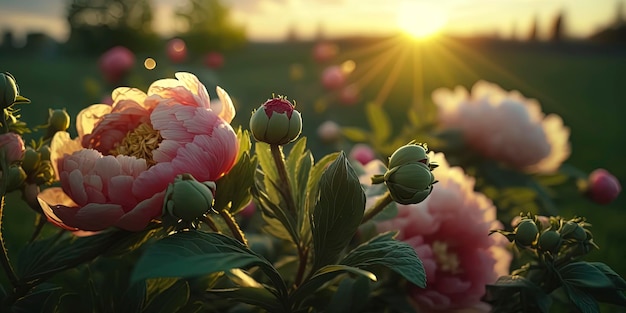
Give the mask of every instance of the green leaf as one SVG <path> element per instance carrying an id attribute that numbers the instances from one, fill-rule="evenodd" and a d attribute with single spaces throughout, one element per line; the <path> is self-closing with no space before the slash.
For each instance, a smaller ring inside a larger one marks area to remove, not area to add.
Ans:
<path id="1" fill-rule="evenodd" d="M 252 195 L 256 198 L 263 217 L 267 224 L 265 228 L 269 233 L 283 239 L 292 241 L 295 245 L 299 240 L 299 235 L 297 230 L 296 221 L 294 221 L 293 216 L 270 199 L 270 196 L 263 191 L 260 186 L 252 189 Z"/>
<path id="2" fill-rule="evenodd" d="M 538 286 L 529 280 L 521 276 L 514 275 L 510 276 L 500 276 L 495 283 L 486 286 L 486 290 L 485 301 L 491 304 L 494 312 L 518 312 L 531 313 L 540 312 L 545 313 L 549 312 L 550 307 L 552 303 L 552 299 Z"/>
<path id="3" fill-rule="evenodd" d="M 190 295 L 190 289 L 188 283 L 183 280 L 178 280 L 172 285 L 160 293 L 149 302 L 142 311 L 146 313 L 164 313 L 177 312 L 178 310 L 186 305 Z"/>
<path id="4" fill-rule="evenodd" d="M 59 292 L 61 291 L 61 287 L 47 282 L 36 287 L 26 295 L 18 300 L 11 308 L 12 313 L 49 312 L 54 312 L 59 300 Z"/>
<path id="5" fill-rule="evenodd" d="M 350 273 L 359 276 L 363 276 L 373 281 L 377 280 L 376 276 L 372 273 L 361 269 L 345 265 L 329 265 L 321 268 L 309 279 L 296 289 L 290 299 L 296 309 L 297 309 L 304 299 L 312 294 L 325 284 L 342 274 Z"/>
<path id="6" fill-rule="evenodd" d="M 370 291 L 369 280 L 363 276 L 359 276 L 354 279 L 350 278 L 342 279 L 336 291 L 331 299 L 325 312 L 330 313 L 359 312 L 365 309 L 368 304 L 367 300 L 370 295 Z"/>
<path id="7" fill-rule="evenodd" d="M 607 265 L 603 263 L 599 262 L 590 262 L 586 263 L 596 268 L 602 272 L 608 279 L 610 279 L 613 284 L 614 287 L 621 290 L 626 290 L 626 280 L 625 280 L 618 274 Z"/>
<path id="8" fill-rule="evenodd" d="M 573 262 L 561 267 L 558 271 L 563 282 L 578 288 L 610 288 L 614 287 L 613 282 L 598 268 L 586 262 Z"/>
<path id="9" fill-rule="evenodd" d="M 355 142 L 368 142 L 371 138 L 371 134 L 368 132 L 359 128 L 353 127 L 342 127 L 341 129 L 342 135 L 348 139 L 349 140 Z"/>
<path id="10" fill-rule="evenodd" d="M 377 104 L 373 102 L 371 102 L 366 105 L 366 112 L 369 123 L 372 128 L 372 132 L 374 136 L 375 142 L 383 142 L 387 140 L 390 136 L 392 131 L 391 123 L 389 117 L 385 111 L 383 110 L 382 106 Z"/>
<path id="11" fill-rule="evenodd" d="M 239 288 L 225 289 L 217 289 L 209 290 L 208 292 L 224 298 L 233 299 L 237 301 L 260 307 L 270 312 L 288 312 L 274 294 L 264 288 L 244 287 Z"/>
<path id="12" fill-rule="evenodd" d="M 243 155 L 244 154 L 249 154 L 252 148 L 252 146 L 250 138 L 250 134 L 248 130 L 242 130 L 241 125 L 237 130 L 236 134 L 238 139 L 239 145 L 239 149 L 238 154 L 236 160 L 239 161 Z"/>
<path id="13" fill-rule="evenodd" d="M 277 169 L 275 164 L 273 158 L 269 144 L 261 142 L 256 142 L 255 146 L 255 150 L 259 165 L 263 171 L 265 180 L 270 180 L 276 182 L 280 181 Z"/>
<path id="14" fill-rule="evenodd" d="M 571 302 L 579 309 L 581 313 L 599 313 L 599 307 L 595 299 L 590 295 L 574 286 L 564 282 L 562 285 Z"/>
<path id="15" fill-rule="evenodd" d="M 148 278 L 167 277 L 192 277 L 230 270 L 236 268 L 245 269 L 255 266 L 259 266 L 272 282 L 274 286 L 282 295 L 286 295 L 286 287 L 282 278 L 269 262 L 252 251 L 235 239 L 216 233 L 206 233 L 198 231 L 187 231 L 178 233 L 162 239 L 149 246 L 138 261 L 131 277 L 131 282 L 135 283 Z"/>
<path id="16" fill-rule="evenodd" d="M 346 255 L 340 263 L 346 265 L 367 270 L 371 270 L 379 266 L 385 267 L 399 274 L 413 284 L 422 288 L 426 288 L 426 276 L 423 264 L 412 247 L 406 243 L 395 240 L 396 232 L 387 232 L 377 236 L 366 242 L 360 245 Z"/>
<path id="17" fill-rule="evenodd" d="M 342 151 L 338 158 L 329 166 L 320 179 L 318 200 L 311 215 L 311 222 L 314 250 L 313 272 L 326 265 L 335 263 L 343 249 L 347 246 L 360 224 L 365 208 L 365 196 L 358 177 L 346 159 L 345 155 Z"/>
<path id="18" fill-rule="evenodd" d="M 247 153 L 243 153 L 230 172 L 216 182 L 216 187 L 214 208 L 218 211 L 227 209 L 234 214 L 240 211 L 251 200 L 250 189 L 253 186 L 257 165 L 256 157 L 252 157 Z"/>

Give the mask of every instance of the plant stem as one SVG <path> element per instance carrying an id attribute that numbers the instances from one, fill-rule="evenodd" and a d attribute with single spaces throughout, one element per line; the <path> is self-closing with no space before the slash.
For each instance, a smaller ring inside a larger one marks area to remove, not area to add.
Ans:
<path id="1" fill-rule="evenodd" d="M 219 230 L 218 228 L 211 218 L 207 216 L 204 216 L 202 219 L 203 222 L 208 225 L 211 230 L 215 232 L 219 232 Z"/>
<path id="2" fill-rule="evenodd" d="M 272 155 L 278 171 L 279 176 L 281 180 L 278 185 L 283 190 L 281 190 L 287 204 L 287 208 L 294 218 L 297 216 L 297 212 L 291 189 L 291 185 L 289 177 L 287 173 L 281 146 L 273 144 L 270 145 Z"/>
<path id="3" fill-rule="evenodd" d="M 387 191 L 382 197 L 378 199 L 374 206 L 369 209 L 362 219 L 361 224 L 363 224 L 367 222 L 382 211 L 388 205 L 393 202 L 391 195 L 389 191 Z"/>
<path id="4" fill-rule="evenodd" d="M 248 244 L 244 234 L 235 220 L 232 214 L 225 210 L 220 210 L 219 214 L 223 219 L 229 228 L 235 238 L 236 239 L 242 243 L 247 246 Z"/>
<path id="5" fill-rule="evenodd" d="M 306 267 L 306 261 L 308 258 L 308 249 L 298 246 L 299 265 L 294 284 L 296 287 L 300 285 L 304 276 L 304 274 Z"/>
<path id="6" fill-rule="evenodd" d="M 6 161 L 6 154 L 4 148 L 0 148 L 0 170 L 2 171 L 0 185 L 0 261 L 7 276 L 9 280 L 14 287 L 18 287 L 18 279 L 10 263 L 8 256 L 7 250 L 5 245 L 4 238 L 2 231 L 2 220 L 4 212 L 5 197 L 6 189 L 6 183 L 8 179 L 8 165 Z M 5 118 L 3 110 L 1 123 L 2 122 L 5 126 L 6 122 Z"/>

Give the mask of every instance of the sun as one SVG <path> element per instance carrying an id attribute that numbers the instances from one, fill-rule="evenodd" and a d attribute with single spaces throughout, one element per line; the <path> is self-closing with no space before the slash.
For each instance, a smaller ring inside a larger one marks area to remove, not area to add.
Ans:
<path id="1" fill-rule="evenodd" d="M 430 4 L 420 3 L 404 2 L 399 5 L 397 16 L 397 25 L 400 29 L 400 30 L 416 39 L 421 39 L 429 37 L 437 33 L 447 23 L 447 17 L 443 9 Z"/>

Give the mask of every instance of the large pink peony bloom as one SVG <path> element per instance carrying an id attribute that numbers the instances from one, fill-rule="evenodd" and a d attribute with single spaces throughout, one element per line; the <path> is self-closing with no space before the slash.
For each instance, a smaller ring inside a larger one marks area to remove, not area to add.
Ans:
<path id="1" fill-rule="evenodd" d="M 178 174 L 189 173 L 200 181 L 213 181 L 220 178 L 231 169 L 234 164 L 239 147 L 235 133 L 229 124 L 235 114 L 234 106 L 227 93 L 218 87 L 217 92 L 222 104 L 216 110 L 212 109 L 206 88 L 194 75 L 187 73 L 176 73 L 177 79 L 162 79 L 153 83 L 146 94 L 139 90 L 130 88 L 117 88 L 113 93 L 113 105 L 95 104 L 81 111 L 77 117 L 78 138 L 71 140 L 69 134 L 64 132 L 57 133 L 51 143 L 51 159 L 66 199 L 59 200 L 60 190 L 52 188 L 44 190 L 40 196 L 44 210 L 51 220 L 61 227 L 91 231 L 101 230 L 113 226 L 132 231 L 138 231 L 144 228 L 151 220 L 160 217 L 165 190 Z M 56 204 L 50 208 L 46 203 Z"/>
<path id="2" fill-rule="evenodd" d="M 443 154 L 430 152 L 430 159 L 440 165 L 433 172 L 439 182 L 435 185 L 431 194 L 422 203 L 411 205 L 398 205 L 399 213 L 395 218 L 377 224 L 378 231 L 399 231 L 398 239 L 413 246 L 424 265 L 427 277 L 427 285 L 425 289 L 413 286 L 409 287 L 409 295 L 422 312 L 466 312 L 470 311 L 485 312 L 489 310 L 489 306 L 479 301 L 485 292 L 485 285 L 496 281 L 499 276 L 508 274 L 511 256 L 506 247 L 509 243 L 503 236 L 488 236 L 490 230 L 503 228 L 496 218 L 496 209 L 487 197 L 474 191 L 474 180 L 464 174 L 462 168 L 449 166 Z"/>
<path id="3" fill-rule="evenodd" d="M 505 91 L 497 85 L 483 81 L 478 81 L 473 87 L 470 94 L 464 87 L 458 86 L 453 90 L 443 88 L 435 90 L 432 95 L 433 100 L 438 108 L 440 122 L 445 128 L 460 129 L 468 145 L 478 152 L 487 157 L 504 163 L 512 167 L 533 172 L 554 172 L 570 154 L 569 137 L 569 128 L 564 127 L 562 119 L 558 115 L 552 114 L 544 116 L 539 103 L 533 99 L 526 99 L 517 91 Z"/>

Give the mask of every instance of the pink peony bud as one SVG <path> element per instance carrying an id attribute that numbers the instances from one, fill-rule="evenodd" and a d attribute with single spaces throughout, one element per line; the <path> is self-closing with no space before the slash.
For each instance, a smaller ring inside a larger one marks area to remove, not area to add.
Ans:
<path id="1" fill-rule="evenodd" d="M 224 58 L 222 54 L 218 52 L 210 52 L 205 56 L 204 63 L 208 68 L 213 69 L 218 69 L 224 66 Z"/>
<path id="2" fill-rule="evenodd" d="M 586 194 L 593 201 L 600 204 L 609 204 L 621 193 L 621 185 L 616 177 L 606 170 L 600 168 L 591 172 L 588 179 L 588 184 Z"/>
<path id="3" fill-rule="evenodd" d="M 181 63 L 186 59 L 187 55 L 187 50 L 185 42 L 181 39 L 177 38 L 174 38 L 167 43 L 167 55 L 171 62 L 176 63 Z"/>
<path id="4" fill-rule="evenodd" d="M 363 165 L 364 165 L 375 159 L 376 157 L 375 153 L 371 147 L 365 144 L 355 144 L 349 154 L 349 157 L 359 162 Z"/>
<path id="5" fill-rule="evenodd" d="M 0 147 L 4 152 L 7 163 L 12 163 L 21 160 L 24 154 L 25 148 L 24 143 L 22 139 L 19 135 L 9 132 L 11 133 L 0 134 Z"/>
<path id="6" fill-rule="evenodd" d="M 337 55 L 338 51 L 338 47 L 334 44 L 326 42 L 321 42 L 316 44 L 313 50 L 313 57 L 316 62 L 320 63 L 324 63 L 329 61 L 333 59 Z"/>
<path id="7" fill-rule="evenodd" d="M 332 121 L 327 121 L 318 126 L 317 133 L 321 140 L 326 143 L 331 143 L 335 142 L 339 140 L 341 136 L 341 128 L 336 122 Z"/>
<path id="8" fill-rule="evenodd" d="M 345 82 L 346 78 L 344 73 L 339 66 L 330 66 L 325 69 L 322 73 L 321 82 L 324 87 L 329 90 L 334 90 L 340 88 Z"/>
<path id="9" fill-rule="evenodd" d="M 134 54 L 128 48 L 121 46 L 116 46 L 105 52 L 99 59 L 99 66 L 103 76 L 110 83 L 116 83 L 134 66 L 135 58 Z"/>
<path id="10" fill-rule="evenodd" d="M 359 101 L 360 95 L 360 91 L 358 87 L 354 84 L 351 84 L 341 89 L 339 96 L 339 100 L 341 104 L 348 106 L 351 106 L 355 104 Z"/>

